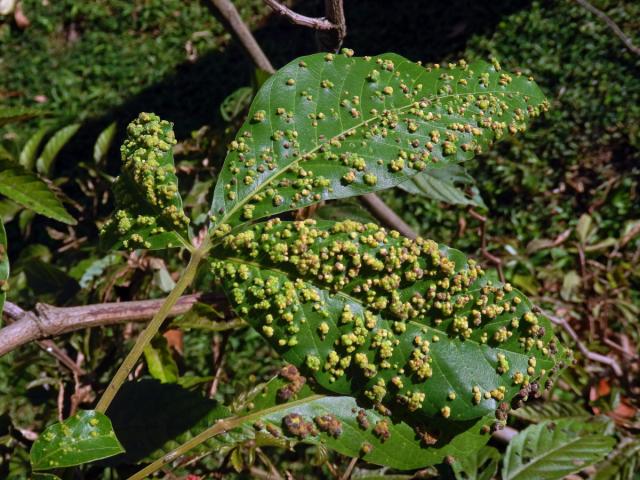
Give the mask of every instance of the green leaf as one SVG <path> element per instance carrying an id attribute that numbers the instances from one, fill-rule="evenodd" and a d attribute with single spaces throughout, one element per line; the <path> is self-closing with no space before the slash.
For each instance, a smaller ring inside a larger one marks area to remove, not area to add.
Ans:
<path id="1" fill-rule="evenodd" d="M 56 423 L 50 426 L 40 435 L 31 448 L 31 462 L 33 470 L 44 470 L 67 467 L 86 463 L 116 455 L 124 451 L 113 430 L 110 419 L 99 412 L 82 410 L 61 423 Z"/>
<path id="2" fill-rule="evenodd" d="M 58 130 L 47 142 L 39 158 L 37 159 L 36 164 L 37 171 L 43 175 L 50 176 L 53 169 L 55 159 L 60 151 L 75 134 L 81 126 L 80 124 L 72 124 Z"/>
<path id="3" fill-rule="evenodd" d="M 29 119 L 43 115 L 43 112 L 40 110 L 31 108 L 23 107 L 0 107 L 0 127 L 7 124 Z"/>
<path id="4" fill-rule="evenodd" d="M 615 438 L 601 434 L 603 424 L 582 422 L 570 420 L 545 421 L 536 425 L 531 425 L 514 437 L 509 444 L 503 459 L 502 480 L 549 480 L 562 479 L 571 474 L 582 470 L 602 460 L 612 449 L 615 444 Z"/>
<path id="5" fill-rule="evenodd" d="M 95 163 L 99 164 L 104 161 L 115 136 L 116 132 L 117 126 L 116 122 L 113 122 L 103 130 L 99 135 L 94 146 L 93 158 Z"/>
<path id="6" fill-rule="evenodd" d="M 592 480 L 635 480 L 640 469 L 640 440 L 627 438 L 621 442 L 621 444 L 606 460 L 596 466 L 596 473 Z"/>
<path id="7" fill-rule="evenodd" d="M 561 367 L 565 352 L 555 337 L 549 319 L 533 313 L 531 304 L 524 295 L 509 285 L 493 284 L 476 263 L 457 251 L 423 239 L 412 241 L 372 224 L 363 225 L 356 222 L 281 222 L 275 219 L 240 233 L 227 235 L 218 249 L 212 252 L 212 271 L 221 283 L 236 313 L 264 336 L 285 359 L 313 375 L 318 384 L 335 393 L 355 396 L 416 417 L 443 417 L 453 420 L 468 420 L 495 414 L 501 403 L 511 401 L 526 383 L 545 384 L 550 375 Z"/>
<path id="8" fill-rule="evenodd" d="M 49 127 L 42 127 L 29 138 L 21 150 L 19 157 L 19 163 L 28 171 L 33 171 L 35 164 L 37 151 L 44 137 L 49 130 Z"/>
<path id="9" fill-rule="evenodd" d="M 5 160 L 0 160 L 0 194 L 5 196 L 19 204 L 49 218 L 73 225 L 77 223 L 75 219 L 65 210 L 61 202 L 49 188 L 47 184 L 33 173 L 28 172 L 19 164 Z"/>
<path id="10" fill-rule="evenodd" d="M 351 57 L 348 51 L 345 55 L 317 54 L 300 58 L 282 68 L 264 83 L 253 101 L 246 121 L 231 144 L 214 193 L 211 211 L 214 217 L 213 228 L 227 223 L 233 226 L 280 212 L 296 209 L 324 200 L 354 196 L 392 187 L 435 165 L 457 163 L 468 159 L 504 135 L 524 130 L 528 121 L 546 108 L 547 102 L 536 84 L 525 77 L 501 71 L 499 65 L 481 62 L 468 65 L 463 62 L 450 68 L 427 68 L 392 53 L 374 57 Z"/>
<path id="11" fill-rule="evenodd" d="M 457 480 L 491 480 L 497 472 L 498 466 L 501 456 L 499 451 L 492 447 L 486 446 L 470 455 L 458 457 L 452 465 L 455 476 Z"/>
<path id="12" fill-rule="evenodd" d="M 467 422 L 454 422 L 446 425 L 439 421 L 426 425 L 412 426 L 399 418 L 389 418 L 375 410 L 364 407 L 350 397 L 314 394 L 306 385 L 299 391 L 296 398 L 283 402 L 277 393 L 290 383 L 279 377 L 271 381 L 251 399 L 252 407 L 232 414 L 227 408 L 176 386 L 149 381 L 125 385 L 113 404 L 111 410 L 115 429 L 126 448 L 126 460 L 131 461 L 160 457 L 224 419 L 225 429 L 198 446 L 195 452 L 213 451 L 223 455 L 240 444 L 252 440 L 264 444 L 278 444 L 284 447 L 300 442 L 323 445 L 347 456 L 362 456 L 366 462 L 406 470 L 413 469 L 442 462 L 447 455 L 461 457 L 470 454 L 485 444 L 490 435 L 480 432 L 489 419 Z M 385 441 L 373 431 L 381 420 L 386 422 L 388 436 Z M 333 415 L 331 428 L 320 429 L 324 415 Z M 301 432 L 292 422 L 296 417 L 305 422 Z M 421 440 L 428 432 L 431 436 L 428 444 Z M 361 448 L 368 443 L 372 449 L 366 453 Z M 134 406 L 141 404 L 148 406 L 141 411 Z M 135 426 L 130 420 L 135 409 Z M 305 435 L 304 426 L 310 429 Z"/>
<path id="13" fill-rule="evenodd" d="M 148 369 L 152 377 L 158 380 L 162 383 L 173 383 L 177 382 L 179 376 L 178 367 L 168 346 L 166 339 L 162 335 L 157 335 L 150 344 L 144 348 L 144 354 Z"/>
<path id="14" fill-rule="evenodd" d="M 475 195 L 467 195 L 464 190 L 456 185 L 458 183 L 465 185 L 472 185 L 475 183 L 473 179 L 462 166 L 455 164 L 449 164 L 442 167 L 429 169 L 412 177 L 405 182 L 398 185 L 399 188 L 411 194 L 423 196 L 430 199 L 454 205 L 469 205 L 484 208 L 487 208 L 477 191 Z"/>
<path id="15" fill-rule="evenodd" d="M 0 220 L 0 320 L 2 319 L 2 315 L 5 299 L 6 301 L 6 293 L 9 287 L 9 283 L 8 283 L 10 271 L 7 240 L 5 229 L 3 224 Z"/>
<path id="16" fill-rule="evenodd" d="M 116 211 L 101 229 L 104 248 L 133 248 L 162 249 L 173 247 L 185 247 L 190 248 L 188 227 L 189 221 L 183 211 L 182 200 L 178 191 L 178 181 L 176 175 L 172 147 L 176 143 L 171 124 L 166 121 L 162 121 L 154 114 L 142 113 L 127 127 L 127 137 L 122 148 L 123 165 L 121 174 L 114 184 Z"/>
<path id="17" fill-rule="evenodd" d="M 227 122 L 229 122 L 236 118 L 242 111 L 248 108 L 253 98 L 253 88 L 249 87 L 240 87 L 224 99 L 220 106 L 220 112 L 223 119 Z"/>

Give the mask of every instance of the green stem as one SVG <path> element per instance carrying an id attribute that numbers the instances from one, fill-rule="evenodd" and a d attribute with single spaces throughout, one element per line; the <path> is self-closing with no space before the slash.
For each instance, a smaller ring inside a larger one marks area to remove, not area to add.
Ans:
<path id="1" fill-rule="evenodd" d="M 187 453 L 187 452 L 215 436 L 238 427 L 245 423 L 257 420 L 267 415 L 283 410 L 288 409 L 299 404 L 304 404 L 318 399 L 324 397 L 324 395 L 316 394 L 294 401 L 278 405 L 251 413 L 244 416 L 227 418 L 218 422 L 186 442 L 128 478 L 127 480 L 143 480 L 170 462 Z"/>
<path id="2" fill-rule="evenodd" d="M 181 277 L 165 300 L 161 307 L 137 339 L 134 346 L 123 362 L 100 399 L 95 410 L 102 413 L 105 413 L 116 394 L 125 381 L 146 347 L 157 332 L 164 321 L 177 301 L 183 293 L 191 284 L 195 276 L 199 264 L 209 248 L 209 243 L 206 239 L 199 248 L 193 251 L 189 262 Z"/>

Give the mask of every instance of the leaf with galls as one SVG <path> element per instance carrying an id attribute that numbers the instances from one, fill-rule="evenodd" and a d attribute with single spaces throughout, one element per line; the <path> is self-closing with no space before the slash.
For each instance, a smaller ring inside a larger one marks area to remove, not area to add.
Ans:
<path id="1" fill-rule="evenodd" d="M 105 415 L 98 412 L 81 410 L 61 423 L 56 423 L 47 428 L 34 443 L 31 449 L 30 456 L 33 470 L 45 470 L 61 468 L 77 465 L 113 456 L 124 452 L 112 428 L 111 422 Z"/>
<path id="2" fill-rule="evenodd" d="M 174 247 L 189 247 L 189 218 L 184 214 L 176 176 L 172 148 L 176 141 L 171 124 L 150 113 L 142 113 L 127 127 L 127 137 L 121 148 L 122 160 L 122 172 L 114 185 L 116 209 L 111 218 L 106 222 L 101 231 L 103 243 L 106 247 L 132 249 L 140 248 L 149 249 L 160 249 Z"/>
<path id="3" fill-rule="evenodd" d="M 352 222 L 284 222 L 274 219 L 236 234 L 228 234 L 213 253 L 212 272 L 219 279 L 236 312 L 265 337 L 285 359 L 314 377 L 319 385 L 337 394 L 353 395 L 374 405 L 419 418 L 441 418 L 465 422 L 491 414 L 502 424 L 510 405 L 537 396 L 565 359 L 565 352 L 554 336 L 549 320 L 536 312 L 524 295 L 508 284 L 493 283 L 479 266 L 460 252 L 421 238 L 413 241 L 375 225 Z"/>
<path id="4" fill-rule="evenodd" d="M 231 144 L 214 193 L 211 214 L 217 235 L 243 223 L 326 200 L 354 196 L 392 187 L 425 170 L 469 159 L 505 135 L 523 131 L 531 120 L 547 108 L 548 103 L 532 79 L 502 71 L 497 62 L 468 64 L 464 61 L 446 66 L 425 67 L 394 54 L 385 54 L 375 57 L 353 57 L 353 51 L 346 50 L 343 55 L 317 54 L 300 58 L 286 65 L 264 83 L 252 104 L 246 121 Z"/>

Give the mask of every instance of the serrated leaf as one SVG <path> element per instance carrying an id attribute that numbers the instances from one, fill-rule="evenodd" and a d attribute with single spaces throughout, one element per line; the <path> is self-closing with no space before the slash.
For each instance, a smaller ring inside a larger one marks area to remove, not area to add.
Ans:
<path id="1" fill-rule="evenodd" d="M 581 420 L 587 420 L 594 417 L 591 413 L 586 410 L 578 403 L 549 400 L 546 400 L 541 402 L 528 404 L 511 412 L 513 416 L 526 421 L 535 423 L 546 420 L 570 419 Z"/>
<path id="2" fill-rule="evenodd" d="M 306 206 L 324 200 L 354 196 L 395 186 L 436 164 L 458 163 L 468 159 L 506 133 L 522 131 L 530 118 L 546 108 L 544 97 L 534 82 L 524 77 L 500 71 L 499 66 L 480 62 L 469 65 L 463 62 L 450 68 L 427 68 L 394 54 L 363 58 L 346 55 L 316 54 L 297 59 L 281 69 L 265 82 L 253 101 L 246 121 L 231 144 L 215 190 L 211 209 L 214 227 L 224 224 L 235 226 L 243 222 Z"/>
<path id="3" fill-rule="evenodd" d="M 1 320 L 5 299 L 6 301 L 6 293 L 9 287 L 8 283 L 10 272 L 10 266 L 9 261 L 7 239 L 5 229 L 3 224 L 0 220 L 0 318 Z"/>
<path id="4" fill-rule="evenodd" d="M 596 466 L 596 473 L 592 480 L 635 480 L 640 470 L 640 440 L 634 439 L 626 439 L 606 460 Z"/>
<path id="5" fill-rule="evenodd" d="M 166 339 L 162 336 L 156 336 L 151 343 L 144 348 L 144 354 L 148 369 L 152 377 L 158 380 L 162 383 L 174 383 L 178 381 L 179 374 L 177 365 L 168 346 Z"/>
<path id="6" fill-rule="evenodd" d="M 57 156 L 62 149 L 75 134 L 81 126 L 80 124 L 72 124 L 58 130 L 47 142 L 41 154 L 36 162 L 37 171 L 43 175 L 50 176 L 53 169 L 54 163 Z"/>
<path id="7" fill-rule="evenodd" d="M 463 188 L 459 187 L 455 184 L 472 185 L 475 183 L 473 179 L 465 170 L 462 166 L 455 164 L 450 164 L 442 167 L 429 169 L 412 177 L 405 182 L 398 185 L 399 188 L 409 193 L 426 197 L 438 201 L 454 205 L 468 205 L 486 208 L 485 204 L 479 194 L 471 195 L 467 195 Z"/>
<path id="8" fill-rule="evenodd" d="M 4 195 L 15 202 L 40 214 L 45 216 L 74 226 L 77 222 L 64 208 L 61 202 L 49 188 L 46 183 L 34 174 L 25 170 L 22 166 L 16 163 L 5 160 L 0 160 L 0 195 Z"/>
<path id="9" fill-rule="evenodd" d="M 221 283 L 236 313 L 263 335 L 284 358 L 312 375 L 321 386 L 333 392 L 382 403 L 393 410 L 425 417 L 444 417 L 457 420 L 468 420 L 494 414 L 501 402 L 509 402 L 520 390 L 525 381 L 544 385 L 550 373 L 560 367 L 565 353 L 554 335 L 549 320 L 532 312 L 532 305 L 523 294 L 511 287 L 491 283 L 479 267 L 460 252 L 423 239 L 412 241 L 372 224 L 363 225 L 356 222 L 281 222 L 275 219 L 235 235 L 226 236 L 218 249 L 212 251 L 212 271 Z"/>
<path id="10" fill-rule="evenodd" d="M 61 423 L 56 423 L 48 427 L 38 438 L 34 443 L 30 452 L 32 468 L 36 470 L 44 470 L 67 467 L 86 463 L 116 455 L 124 451 L 113 430 L 110 419 L 103 414 L 93 411 L 82 410 Z"/>
<path id="11" fill-rule="evenodd" d="M 103 130 L 99 135 L 94 146 L 93 156 L 95 164 L 100 164 L 106 157 L 106 156 L 115 136 L 117 126 L 116 122 L 113 122 Z"/>
<path id="12" fill-rule="evenodd" d="M 0 126 L 28 119 L 37 117 L 43 115 L 43 112 L 40 110 L 31 108 L 23 107 L 0 107 Z"/>
<path id="13" fill-rule="evenodd" d="M 284 403 L 278 400 L 278 391 L 287 384 L 281 377 L 268 382 L 265 388 L 252 399 L 253 408 L 232 414 L 228 409 L 193 392 L 189 392 L 174 385 L 146 381 L 125 385 L 113 404 L 111 411 L 115 428 L 127 451 L 124 457 L 127 461 L 156 459 L 174 449 L 222 420 L 229 421 L 224 431 L 209 438 L 197 447 L 195 452 L 212 451 L 224 454 L 244 442 L 256 439 L 257 444 L 286 446 L 301 442 L 324 445 L 347 456 L 362 456 L 367 462 L 405 470 L 413 469 L 442 462 L 447 455 L 460 456 L 468 455 L 485 444 L 490 435 L 481 433 L 482 427 L 489 419 L 469 422 L 455 422 L 445 425 L 438 421 L 423 427 L 422 433 L 431 432 L 433 445 L 424 444 L 416 428 L 398 418 L 385 417 L 375 410 L 363 407 L 350 397 L 315 394 L 306 386 L 302 388 L 295 399 Z M 305 422 L 315 425 L 316 433 L 303 436 L 293 434 L 286 424 L 298 415 Z M 332 425 L 341 431 L 337 436 L 319 429 L 316 418 L 332 414 L 337 421 Z M 373 432 L 377 422 L 387 421 L 388 438 L 384 441 Z M 366 442 L 373 448 L 366 455 L 361 449 Z M 149 406 L 141 411 L 134 406 L 140 404 Z M 131 422 L 135 410 L 136 423 Z M 356 419 L 360 412 L 361 420 Z"/>
<path id="14" fill-rule="evenodd" d="M 455 459 L 454 463 L 451 465 L 457 480 L 491 480 L 497 472 L 498 466 L 501 456 L 499 451 L 493 447 L 485 446 L 484 447 L 470 455 L 460 457 Z"/>
<path id="15" fill-rule="evenodd" d="M 571 474 L 582 470 L 602 460 L 612 449 L 615 444 L 615 438 L 602 434 L 603 424 L 589 423 L 572 420 L 559 420 L 555 422 L 546 421 L 528 427 L 513 438 L 510 442 L 503 459 L 502 480 L 560 480 Z"/>
<path id="16" fill-rule="evenodd" d="M 190 248 L 188 226 L 189 220 L 184 213 L 176 175 L 172 149 L 175 139 L 171 124 L 153 114 L 142 113 L 127 127 L 127 137 L 123 145 L 122 157 L 123 161 L 122 172 L 113 186 L 117 209 L 101 230 L 103 246 L 107 248 L 133 248 L 162 249 L 173 247 L 185 247 Z"/>
<path id="17" fill-rule="evenodd" d="M 42 127 L 29 138 L 21 150 L 19 157 L 19 162 L 27 171 L 31 171 L 34 169 L 36 160 L 36 154 L 42 140 L 49 130 L 49 127 Z"/>

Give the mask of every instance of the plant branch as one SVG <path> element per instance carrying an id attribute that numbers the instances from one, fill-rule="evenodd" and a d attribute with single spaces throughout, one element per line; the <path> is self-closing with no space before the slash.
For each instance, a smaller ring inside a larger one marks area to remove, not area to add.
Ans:
<path id="1" fill-rule="evenodd" d="M 337 52 L 340 48 L 346 36 L 347 31 L 343 5 L 343 0 L 325 0 L 325 17 L 333 24 L 335 28 L 331 30 L 327 30 L 317 31 L 317 41 L 320 50 L 332 51 Z"/>
<path id="2" fill-rule="evenodd" d="M 127 378 L 129 374 L 142 354 L 144 349 L 149 343 L 171 311 L 175 304 L 186 289 L 190 286 L 194 279 L 199 265 L 209 248 L 209 244 L 205 241 L 197 250 L 193 251 L 189 263 L 173 289 L 167 297 L 158 311 L 146 327 L 137 338 L 136 342 L 107 387 L 96 407 L 96 412 L 105 413 L 116 394 Z"/>
<path id="3" fill-rule="evenodd" d="M 325 18 L 318 18 L 310 17 L 296 13 L 291 9 L 275 0 L 264 0 L 267 5 L 276 13 L 284 17 L 292 23 L 298 25 L 318 30 L 327 30 L 336 29 L 335 25 Z"/>
<path id="4" fill-rule="evenodd" d="M 375 194 L 371 193 L 359 197 L 360 201 L 365 205 L 378 220 L 386 226 L 395 229 L 402 234 L 402 235 L 411 239 L 416 239 L 418 234 L 383 201 Z"/>
<path id="5" fill-rule="evenodd" d="M 246 24 L 245 24 L 236 8 L 230 0 L 210 0 L 220 14 L 225 27 L 234 35 L 250 58 L 257 67 L 271 74 L 275 73 L 275 69 L 257 42 Z"/>
<path id="6" fill-rule="evenodd" d="M 629 50 L 637 55 L 640 55 L 640 47 L 634 45 L 632 41 L 612 19 L 603 12 L 592 5 L 586 0 L 576 0 L 577 3 L 598 17 L 607 25 Z"/>
<path id="7" fill-rule="evenodd" d="M 48 337 L 52 337 L 87 328 L 114 325 L 129 322 L 142 322 L 150 320 L 158 311 L 165 299 L 152 300 L 106 303 L 62 308 L 44 304 L 37 304 L 35 311 L 26 311 L 11 302 L 6 302 L 4 314 L 9 321 L 9 325 L 0 330 L 0 356 L 4 355 L 25 344 L 34 341 L 38 341 L 41 347 L 58 358 L 56 354 L 58 347 L 53 348 L 50 340 L 40 340 Z M 180 297 L 169 313 L 168 317 L 174 317 L 188 312 L 194 304 L 200 301 L 212 303 L 225 299 L 221 296 L 213 294 L 193 294 Z M 59 357 L 58 359 L 72 370 L 71 364 Z"/>
<path id="8" fill-rule="evenodd" d="M 550 319 L 553 323 L 562 327 L 566 331 L 576 344 L 581 353 L 589 360 L 610 366 L 614 372 L 616 376 L 621 377 L 623 373 L 622 369 L 617 361 L 612 358 L 592 351 L 587 348 L 580 339 L 577 333 L 565 318 L 563 318 L 553 315 L 546 311 L 538 307 L 539 311 Z"/>

